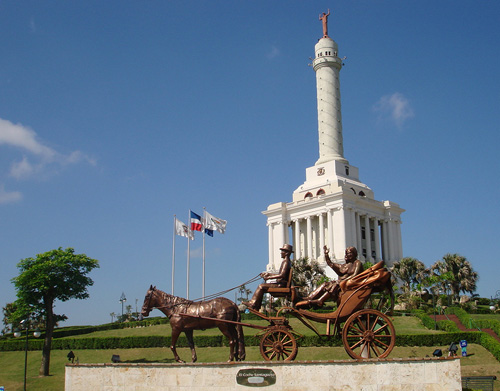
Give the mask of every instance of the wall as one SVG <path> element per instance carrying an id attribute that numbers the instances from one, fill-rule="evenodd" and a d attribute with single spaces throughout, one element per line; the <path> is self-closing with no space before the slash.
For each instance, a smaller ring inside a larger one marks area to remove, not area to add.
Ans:
<path id="1" fill-rule="evenodd" d="M 311 362 L 299 361 L 288 363 L 259 362 L 192 364 L 70 364 L 66 365 L 65 391 L 91 390 L 96 391 L 144 391 L 163 390 L 167 391 L 206 390 L 228 391 L 233 390 L 245 390 L 248 386 L 262 388 L 267 391 L 279 390 L 288 391 L 337 391 L 422 391 L 457 391 L 461 390 L 460 359 L 427 358 L 400 360 L 330 361 Z"/>

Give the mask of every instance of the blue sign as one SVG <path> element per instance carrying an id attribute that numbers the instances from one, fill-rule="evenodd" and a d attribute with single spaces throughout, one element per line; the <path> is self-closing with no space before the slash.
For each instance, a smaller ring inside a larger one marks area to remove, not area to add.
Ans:
<path id="1" fill-rule="evenodd" d="M 467 341 L 465 340 L 461 340 L 460 342 L 462 357 L 467 357 Z"/>

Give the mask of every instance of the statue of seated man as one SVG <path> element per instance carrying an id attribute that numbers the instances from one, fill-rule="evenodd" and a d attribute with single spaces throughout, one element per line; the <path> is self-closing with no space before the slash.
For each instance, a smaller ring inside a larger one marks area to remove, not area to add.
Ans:
<path id="1" fill-rule="evenodd" d="M 325 259 L 328 265 L 338 276 L 338 280 L 329 281 L 325 282 L 318 287 L 306 297 L 295 305 L 297 308 L 315 306 L 321 306 L 329 299 L 336 301 L 338 301 L 340 286 L 340 282 L 346 280 L 350 279 L 357 275 L 363 271 L 363 265 L 361 261 L 356 258 L 358 254 L 355 247 L 348 247 L 345 251 L 345 264 L 340 264 L 332 262 L 329 256 L 329 249 L 324 245 L 324 253 Z"/>
<path id="2" fill-rule="evenodd" d="M 264 294 L 268 291 L 269 288 L 275 288 L 284 287 L 287 285 L 289 278 L 289 274 L 291 270 L 291 263 L 290 256 L 293 252 L 293 247 L 289 244 L 285 244 L 281 249 L 281 258 L 283 259 L 278 273 L 263 272 L 259 275 L 266 280 L 275 280 L 275 282 L 266 282 L 259 285 L 252 298 L 249 302 L 243 302 L 247 307 L 258 311 L 261 307 Z"/>

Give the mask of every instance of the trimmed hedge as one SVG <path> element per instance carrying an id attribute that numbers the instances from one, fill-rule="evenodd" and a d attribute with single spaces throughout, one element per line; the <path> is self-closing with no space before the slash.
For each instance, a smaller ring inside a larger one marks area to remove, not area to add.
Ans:
<path id="1" fill-rule="evenodd" d="M 169 322 L 168 318 L 158 317 L 146 319 L 142 321 L 122 322 L 111 323 L 94 326 L 75 326 L 63 327 L 54 329 L 53 338 L 60 338 L 88 334 L 93 332 L 127 328 L 144 327 L 162 324 L 166 324 Z M 13 337 L 13 333 L 9 333 L 4 336 L 0 337 L 0 342 L 3 340 L 7 340 Z M 45 335 L 44 330 L 41 330 L 42 332 L 40 339 L 44 339 Z"/>
<path id="2" fill-rule="evenodd" d="M 417 317 L 421 320 L 423 325 L 428 329 L 434 329 L 435 327 L 435 321 L 427 314 L 422 310 L 413 310 L 412 309 L 411 314 Z"/>
<path id="3" fill-rule="evenodd" d="M 57 330 L 57 337 L 52 342 L 52 349 L 71 350 L 96 349 L 117 349 L 163 347 L 169 347 L 171 343 L 171 336 L 102 337 L 98 338 L 61 338 L 62 336 L 83 334 L 99 330 L 115 329 L 148 324 L 160 324 L 168 322 L 166 318 L 153 318 L 143 322 L 113 323 L 100 326 L 72 327 Z M 445 346 L 461 340 L 466 340 L 470 343 L 480 344 L 493 354 L 500 362 L 500 342 L 484 332 L 460 332 L 454 322 L 444 320 L 437 323 L 439 329 L 447 332 L 436 334 L 402 335 L 396 335 L 396 346 Z M 314 335 L 297 338 L 297 344 L 302 347 L 317 346 L 343 346 L 341 337 L 322 337 Z M 221 335 L 215 336 L 194 336 L 194 342 L 197 347 L 215 347 L 228 346 L 227 339 Z M 25 339 L 0 339 L 0 351 L 24 350 Z M 422 310 L 413 310 L 412 314 L 420 319 L 426 328 L 435 329 L 435 321 Z M 500 331 L 500 322 L 493 320 L 474 320 L 480 328 L 492 328 L 498 335 Z M 462 308 L 450 307 L 445 311 L 455 314 L 464 325 L 468 325 L 470 317 Z M 257 336 L 249 335 L 245 336 L 245 346 L 260 346 L 260 332 Z M 28 350 L 41 350 L 43 345 L 43 338 L 38 339 L 29 339 Z M 187 339 L 183 336 L 177 340 L 177 347 L 188 347 Z M 245 314 L 242 320 L 248 320 L 253 319 L 254 314 Z"/>
<path id="4" fill-rule="evenodd" d="M 98 349 L 118 349 L 164 347 L 169 347 L 171 343 L 171 336 L 136 336 L 138 337 L 77 338 L 53 339 L 52 349 L 69 350 Z M 457 333 L 423 334 L 415 335 L 396 335 L 396 346 L 443 346 L 465 339 L 471 343 L 486 344 L 496 347 L 489 339 L 482 339 L 483 332 L 459 332 Z M 330 347 L 343 346 L 341 338 L 336 337 L 305 336 L 297 338 L 297 346 L 308 347 L 312 346 L 319 347 Z M 228 346 L 227 338 L 221 335 L 215 336 L 194 336 L 194 342 L 197 347 L 217 347 Z M 24 341 L 10 340 L 8 341 L 0 341 L 0 351 L 24 350 Z M 245 346 L 260 346 L 260 336 L 245 336 Z M 43 340 L 29 340 L 29 350 L 42 350 Z M 186 337 L 180 337 L 177 342 L 178 347 L 188 347 Z M 497 349 L 500 356 L 500 343 Z M 489 337 L 495 342 L 493 338 Z"/>

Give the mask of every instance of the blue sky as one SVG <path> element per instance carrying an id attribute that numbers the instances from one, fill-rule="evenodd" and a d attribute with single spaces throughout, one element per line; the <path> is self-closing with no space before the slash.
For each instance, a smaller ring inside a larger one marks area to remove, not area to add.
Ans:
<path id="1" fill-rule="evenodd" d="M 111 312 L 121 313 L 119 298 L 124 291 L 128 304 L 140 306 L 150 283 L 170 292 L 174 214 L 186 223 L 189 209 L 202 214 L 204 206 L 213 215 L 228 220 L 227 234 L 206 239 L 206 291 L 211 294 L 245 282 L 266 268 L 268 252 L 266 218 L 261 213 L 270 203 L 291 201 L 293 190 L 305 181 L 305 169 L 315 164 L 318 154 L 315 74 L 308 64 L 323 30 L 317 16 L 330 7 L 329 34 L 339 45 L 339 57 L 347 57 L 340 73 L 345 157 L 360 170 L 360 179 L 374 190 L 376 200 L 392 200 L 404 208 L 402 231 L 404 256 L 416 257 L 429 266 L 448 252 L 464 255 L 480 275 L 478 294 L 493 297 L 498 289 L 496 257 L 499 245 L 498 169 L 500 80 L 498 76 L 500 3 L 492 1 L 198 1 L 0 1 L 0 301 L 2 306 L 16 298 L 10 279 L 17 275 L 17 261 L 59 247 L 70 247 L 100 261 L 101 267 L 90 274 L 94 281 L 88 300 L 57 303 L 56 312 L 69 316 L 65 325 L 109 322 Z M 191 298 L 201 297 L 201 235 L 191 243 Z M 186 238 L 176 237 L 176 294 L 186 296 Z"/>

